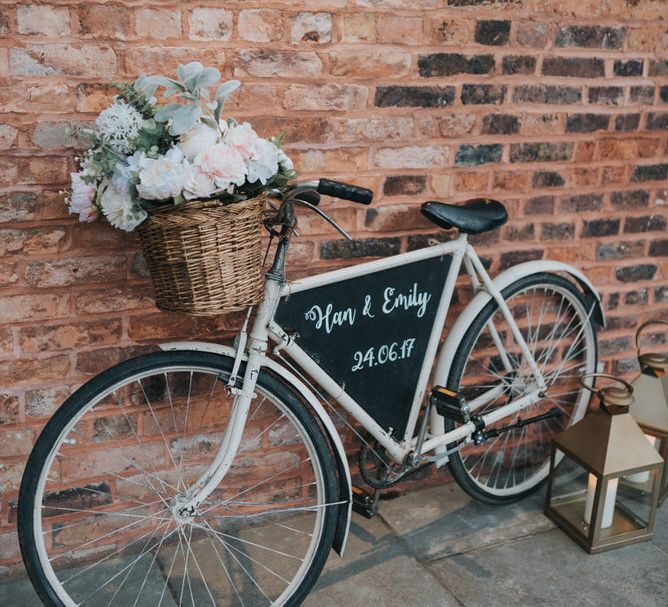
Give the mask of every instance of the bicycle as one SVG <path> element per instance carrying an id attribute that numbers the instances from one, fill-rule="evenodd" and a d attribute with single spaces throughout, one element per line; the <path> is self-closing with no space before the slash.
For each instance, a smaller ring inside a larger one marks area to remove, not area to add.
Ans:
<path id="1" fill-rule="evenodd" d="M 508 218 L 501 202 L 478 198 L 459 206 L 427 201 L 421 212 L 438 226 L 459 230 L 455 240 L 291 282 L 285 280 L 285 259 L 296 225 L 296 206 L 313 210 L 350 238 L 318 205 L 321 193 L 368 205 L 371 191 L 323 179 L 294 185 L 265 223 L 277 246 L 264 284 L 264 297 L 249 328 L 250 310 L 233 346 L 201 342 L 162 343 L 160 351 L 122 362 L 87 382 L 68 399 L 46 425 L 30 456 L 20 491 L 18 521 L 21 550 L 31 580 L 45 605 L 61 607 L 80 605 L 299 605 L 313 586 L 332 548 L 343 555 L 353 503 L 370 514 L 378 500 L 353 484 L 340 432 L 325 407 L 335 402 L 369 434 L 360 453 L 360 473 L 376 493 L 426 465 L 448 463 L 456 481 L 474 498 L 491 504 L 515 501 L 537 489 L 548 474 L 551 435 L 584 416 L 591 395 L 577 380 L 597 367 L 596 327 L 604 323 L 600 299 L 586 277 L 573 267 L 555 261 L 530 261 L 508 269 L 492 280 L 466 236 L 499 228 Z M 460 270 L 469 278 L 475 294 L 439 345 Z"/>

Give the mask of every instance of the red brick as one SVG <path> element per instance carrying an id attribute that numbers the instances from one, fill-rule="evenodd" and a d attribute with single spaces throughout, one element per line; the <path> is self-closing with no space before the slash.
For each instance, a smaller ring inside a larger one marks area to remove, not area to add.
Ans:
<path id="1" fill-rule="evenodd" d="M 343 13 L 345 14 L 335 16 L 335 21 L 338 25 L 338 36 L 341 41 L 347 43 L 372 42 L 376 42 L 376 26 L 375 15 L 371 13 Z"/>
<path id="2" fill-rule="evenodd" d="M 296 85 L 289 86 L 283 99 L 283 104 L 286 109 L 293 110 L 326 110 L 347 111 L 359 109 L 365 107 L 368 95 L 368 89 L 362 85 L 344 84 L 327 84 L 322 86 Z"/>
<path id="3" fill-rule="evenodd" d="M 125 6 L 110 6 L 89 4 L 87 5 L 80 3 L 78 11 L 79 31 L 82 36 L 93 39 L 106 38 L 112 38 L 122 40 L 126 40 L 130 34 L 130 13 Z"/>
<path id="4" fill-rule="evenodd" d="M 59 295 L 48 293 L 38 293 L 29 295 L 10 295 L 0 296 L 0 323 L 22 322 L 27 320 L 34 321 L 66 317 L 69 311 L 70 300 L 69 295 L 63 294 Z"/>
<path id="5" fill-rule="evenodd" d="M 346 50 L 333 52 L 329 56 L 331 74 L 335 76 L 344 76 L 352 79 L 391 78 L 401 77 L 408 73 L 411 65 L 411 57 L 409 53 L 401 51 L 390 51 L 383 49 L 375 50 L 362 49 L 350 51 Z"/>
<path id="6" fill-rule="evenodd" d="M 90 314 L 114 312 L 118 311 L 148 308 L 153 306 L 152 291 L 148 285 L 135 285 L 137 286 L 97 289 L 89 289 L 77 294 L 75 307 L 78 314 Z"/>
<path id="7" fill-rule="evenodd" d="M 6 262 L 2 261 L 4 262 L 0 262 L 0 286 L 6 286 L 17 283 L 19 279 L 18 268 L 18 264 L 15 262 Z"/>
<path id="8" fill-rule="evenodd" d="M 18 33 L 32 35 L 36 34 L 56 38 L 62 36 L 67 36 L 70 32 L 70 15 L 67 7 L 58 7 L 46 5 L 29 5 L 19 4 L 17 7 L 17 15 Z"/>
<path id="9" fill-rule="evenodd" d="M 284 28 L 282 13 L 276 10 L 260 9 L 248 9 L 246 10 L 241 10 L 238 17 L 238 32 L 241 39 L 256 42 L 270 42 L 280 40 L 283 34 Z"/>
<path id="10" fill-rule="evenodd" d="M 44 382 L 50 380 L 61 379 L 66 375 L 70 368 L 70 359 L 68 355 L 64 354 L 60 354 L 49 358 L 17 360 L 0 362 L 0 383 L 3 385 L 14 385 L 26 383 Z"/>
<path id="11" fill-rule="evenodd" d="M 77 355 L 76 366 L 76 370 L 82 373 L 94 375 L 99 373 L 120 362 L 148 352 L 156 350 L 154 348 L 131 346 L 133 347 L 123 347 L 121 346 L 79 352 Z"/>
<path id="12" fill-rule="evenodd" d="M 432 43 L 439 44 L 452 44 L 461 45 L 469 42 L 470 32 L 470 23 L 466 20 L 458 17 L 454 19 L 448 18 L 436 18 L 430 19 L 426 26 L 429 39 Z"/>
<path id="13" fill-rule="evenodd" d="M 224 49 L 201 47 L 193 48 L 186 46 L 161 46 L 157 40 L 154 46 L 145 46 L 129 48 L 125 51 L 125 68 L 128 80 L 135 78 L 138 74 L 145 73 L 149 74 L 157 72 L 174 75 L 178 65 L 192 61 L 198 61 L 205 65 L 215 66 L 219 68 L 225 65 L 226 56 Z"/>
<path id="14" fill-rule="evenodd" d="M 218 332 L 217 318 L 201 318 L 169 313 L 158 313 L 149 315 L 131 316 L 128 330 L 128 336 L 135 341 L 159 340 L 179 336 L 188 336 L 192 339 L 201 339 L 206 341 Z"/>
<path id="15" fill-rule="evenodd" d="M 27 284 L 41 288 L 56 287 L 119 280 L 125 278 L 127 270 L 127 259 L 123 256 L 103 256 L 101 257 L 91 257 L 65 258 L 53 260 L 32 262 L 26 268 L 25 277 Z"/>
<path id="16" fill-rule="evenodd" d="M 404 140 L 412 136 L 414 128 L 413 118 L 400 116 L 381 116 L 368 118 L 341 118 L 332 120 L 333 137 L 339 141 L 371 141 Z"/>
<path id="17" fill-rule="evenodd" d="M 0 256 L 22 253 L 27 255 L 41 253 L 54 253 L 63 249 L 65 244 L 66 232 L 64 228 L 58 228 L 44 229 L 34 228 L 32 229 L 0 229 Z"/>
<path id="18" fill-rule="evenodd" d="M 13 76 L 43 76 L 56 75 L 98 78 L 101 73 L 108 74 L 112 77 L 116 72 L 116 56 L 114 52 L 109 46 L 88 44 L 84 45 L 54 44 L 30 44 L 23 47 L 10 49 L 10 71 Z"/>
<path id="19" fill-rule="evenodd" d="M 135 30 L 138 36 L 144 38 L 161 40 L 181 37 L 181 14 L 180 10 L 168 9 L 158 9 L 149 8 L 145 9 L 140 9 L 135 12 Z"/>
<path id="20" fill-rule="evenodd" d="M 449 156 L 449 147 L 440 145 L 433 145 L 429 146 L 409 146 L 389 148 L 381 148 L 377 150 L 374 156 L 374 165 L 383 168 L 417 168 L 440 167 L 445 165 Z"/>
<path id="21" fill-rule="evenodd" d="M 92 345 L 108 344 L 118 342 L 122 336 L 122 327 L 120 321 L 107 318 L 103 320 L 89 321 L 75 324 L 53 325 L 42 325 L 35 327 L 22 328 L 19 334 L 19 345 L 25 353 L 33 353 L 76 348 L 83 346 Z"/>
<path id="22" fill-rule="evenodd" d="M 418 45 L 423 43 L 423 37 L 422 33 L 423 25 L 423 19 L 420 17 L 412 17 L 392 15 L 380 15 L 378 19 L 378 41 L 385 44 L 414 45 Z"/>
<path id="23" fill-rule="evenodd" d="M 235 52 L 234 63 L 234 75 L 238 77 L 245 77 L 252 76 L 265 77 L 298 78 L 322 74 L 322 61 L 316 53 L 311 51 L 297 51 L 293 52 L 270 49 L 242 49 Z"/>
<path id="24" fill-rule="evenodd" d="M 332 27 L 332 23 L 331 14 L 323 12 L 315 13 L 302 12 L 292 18 L 292 29 L 291 40 L 293 44 L 308 43 L 323 44 L 331 41 Z"/>
<path id="25" fill-rule="evenodd" d="M 19 401 L 18 396 L 11 394 L 0 394 L 0 425 L 16 423 L 18 421 L 19 411 Z M 2 474 L 0 470 L 0 476 Z"/>
<path id="26" fill-rule="evenodd" d="M 189 37 L 194 40 L 229 40 L 232 32 L 232 22 L 233 16 L 231 11 L 219 8 L 197 7 L 191 11 L 189 18 Z"/>
<path id="27" fill-rule="evenodd" d="M 289 151 L 289 154 L 292 158 L 298 171 L 308 173 L 315 173 L 324 172 L 328 173 L 339 172 L 354 171 L 366 169 L 368 165 L 368 150 L 363 148 L 340 148 L 331 150 L 323 150 Z"/>
<path id="28" fill-rule="evenodd" d="M 434 226 L 427 219 L 422 216 L 417 206 L 408 207 L 396 205 L 398 206 L 385 206 L 375 209 L 371 208 L 366 210 L 365 227 L 371 230 L 378 231 L 400 231 L 408 229 L 426 229 Z"/>

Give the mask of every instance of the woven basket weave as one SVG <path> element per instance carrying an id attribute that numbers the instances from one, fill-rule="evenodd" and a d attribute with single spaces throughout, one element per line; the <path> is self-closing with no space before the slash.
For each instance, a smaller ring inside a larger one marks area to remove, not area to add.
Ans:
<path id="1" fill-rule="evenodd" d="M 199 316 L 220 314 L 237 310 L 259 303 L 262 293 L 263 281 L 260 227 L 265 204 L 264 196 L 237 203 L 224 205 L 214 201 L 190 202 L 183 206 L 153 212 L 137 229 L 155 289 L 156 304 L 160 309 Z"/>

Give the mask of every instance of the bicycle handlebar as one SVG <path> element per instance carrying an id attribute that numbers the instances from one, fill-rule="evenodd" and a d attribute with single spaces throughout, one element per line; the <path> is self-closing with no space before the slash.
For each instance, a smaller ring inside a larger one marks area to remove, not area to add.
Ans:
<path id="1" fill-rule="evenodd" d="M 373 199 L 373 191 L 369 189 L 327 179 L 321 178 L 318 183 L 317 190 L 318 193 L 366 205 L 370 204 Z"/>

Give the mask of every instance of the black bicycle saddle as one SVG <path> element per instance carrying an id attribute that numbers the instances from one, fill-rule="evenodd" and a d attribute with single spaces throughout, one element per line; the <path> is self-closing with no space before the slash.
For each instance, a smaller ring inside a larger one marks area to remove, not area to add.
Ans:
<path id="1" fill-rule="evenodd" d="M 457 228 L 461 232 L 469 234 L 477 234 L 495 229 L 506 223 L 508 216 L 506 209 L 501 202 L 487 198 L 473 198 L 460 205 L 455 205 L 434 201 L 425 202 L 421 207 L 422 214 L 433 223 L 445 229 Z"/>

